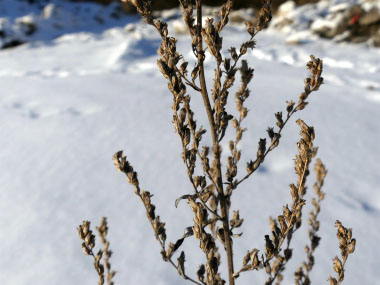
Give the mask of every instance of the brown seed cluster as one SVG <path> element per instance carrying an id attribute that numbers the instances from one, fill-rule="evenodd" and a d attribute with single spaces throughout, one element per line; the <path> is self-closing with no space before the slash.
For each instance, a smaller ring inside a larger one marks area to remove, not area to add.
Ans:
<path id="1" fill-rule="evenodd" d="M 302 209 L 306 202 L 304 198 L 306 191 L 306 179 L 309 174 L 309 166 L 313 157 L 316 155 L 318 149 L 313 146 L 313 141 L 315 137 L 314 128 L 309 126 L 300 119 L 296 122 L 300 125 L 301 130 L 300 134 L 302 139 L 297 143 L 298 151 L 295 160 L 295 169 L 298 179 L 296 184 L 290 184 L 290 192 L 293 202 L 290 209 L 288 205 L 283 205 L 283 214 L 278 216 L 277 219 L 270 219 L 271 235 L 265 235 L 264 255 L 258 256 L 259 250 L 255 248 L 247 253 L 243 260 L 243 266 L 234 276 L 238 277 L 240 273 L 245 271 L 265 269 L 268 276 L 268 278 L 265 284 L 273 284 L 276 280 L 281 281 L 283 277 L 281 273 L 285 268 L 286 263 L 292 257 L 292 249 L 290 249 L 290 242 L 295 231 L 301 227 L 302 219 Z M 288 244 L 283 251 L 281 247 L 286 240 Z"/>
<path id="2" fill-rule="evenodd" d="M 92 254 L 92 250 L 95 246 L 95 235 L 93 235 L 91 230 L 90 229 L 90 222 L 88 221 L 83 221 L 82 226 L 81 224 L 78 228 L 79 237 L 83 240 L 82 247 L 83 252 L 87 255 L 91 255 Z"/>
<path id="3" fill-rule="evenodd" d="M 103 217 L 100 226 L 96 228 L 100 237 L 102 243 L 104 247 L 102 251 L 100 248 L 96 256 L 93 251 L 95 244 L 95 236 L 90 228 L 90 221 L 83 221 L 82 225 L 77 228 L 79 234 L 79 238 L 83 240 L 82 244 L 82 248 L 84 253 L 93 257 L 94 261 L 94 267 L 99 277 L 98 285 L 103 285 L 105 280 L 105 273 L 107 277 L 107 285 L 113 285 L 114 283 L 112 279 L 115 276 L 116 272 L 111 270 L 111 265 L 109 259 L 111 258 L 112 252 L 109 248 L 109 243 L 107 240 L 107 234 L 108 230 L 107 221 L 105 217 Z"/>
<path id="4" fill-rule="evenodd" d="M 206 228 L 209 223 L 208 212 L 201 203 L 189 198 L 188 202 L 194 214 L 194 224 L 193 229 L 194 233 L 194 237 L 200 241 L 200 249 L 204 252 L 207 261 L 205 266 L 206 280 L 204 278 L 204 274 L 198 274 L 198 279 L 202 282 L 206 282 L 206 284 L 224 284 L 224 280 L 220 276 L 218 272 L 220 263 L 220 256 L 213 235 L 207 232 Z"/>
<path id="5" fill-rule="evenodd" d="M 295 285 L 307 285 L 311 284 L 309 275 L 314 265 L 315 261 L 314 254 L 315 250 L 318 246 L 321 238 L 317 235 L 320 225 L 320 223 L 317 218 L 320 212 L 320 206 L 321 202 L 325 197 L 325 193 L 321 190 L 323 186 L 327 171 L 324 166 L 320 159 L 317 159 L 315 167 L 316 178 L 317 180 L 314 185 L 314 189 L 316 197 L 312 199 L 313 210 L 309 213 L 308 223 L 310 227 L 308 233 L 310 241 L 310 245 L 305 246 L 305 252 L 307 256 L 307 261 L 304 261 L 295 273 Z"/>
<path id="6" fill-rule="evenodd" d="M 352 228 L 345 228 L 338 219 L 334 225 L 338 228 L 337 232 L 337 236 L 339 243 L 339 247 L 341 251 L 341 260 L 337 255 L 333 260 L 333 266 L 334 270 L 337 274 L 337 278 L 330 276 L 329 281 L 330 285 L 334 285 L 341 284 L 344 279 L 344 273 L 345 269 L 344 268 L 347 261 L 349 255 L 355 251 L 356 241 L 352 236 Z"/>
<path id="7" fill-rule="evenodd" d="M 160 221 L 160 217 L 156 215 L 155 210 L 155 205 L 151 203 L 151 199 L 152 195 L 150 192 L 140 189 L 139 181 L 136 173 L 133 168 L 127 160 L 122 151 L 116 152 L 113 157 L 113 160 L 117 169 L 125 174 L 127 178 L 128 183 L 134 186 L 135 190 L 135 194 L 140 197 L 141 200 L 145 207 L 148 220 L 149 220 L 154 230 L 156 238 L 162 245 L 165 245 L 166 235 L 165 224 Z"/>

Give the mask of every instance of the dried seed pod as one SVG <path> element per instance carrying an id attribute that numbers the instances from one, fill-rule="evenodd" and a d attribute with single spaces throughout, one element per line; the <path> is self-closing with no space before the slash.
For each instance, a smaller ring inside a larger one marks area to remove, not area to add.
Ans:
<path id="1" fill-rule="evenodd" d="M 234 159 L 238 162 L 240 160 L 241 156 L 241 151 L 239 150 L 240 151 L 236 151 L 234 155 Z"/>
<path id="2" fill-rule="evenodd" d="M 257 153 L 257 162 L 261 163 L 262 162 L 264 161 L 264 158 L 266 150 L 266 139 L 261 139 L 260 138 L 259 145 Z"/>
<path id="3" fill-rule="evenodd" d="M 287 105 L 287 108 L 286 109 L 288 113 L 291 113 L 294 109 L 295 102 L 291 101 L 287 102 L 289 101 L 286 101 Z"/>
<path id="4" fill-rule="evenodd" d="M 244 107 L 244 108 L 241 109 L 240 114 L 241 117 L 244 118 L 246 117 L 248 113 L 248 109 Z"/>
<path id="5" fill-rule="evenodd" d="M 186 74 L 187 72 L 187 70 L 188 62 L 185 61 L 181 64 L 180 69 L 180 70 L 182 74 Z"/>
<path id="6" fill-rule="evenodd" d="M 258 269 L 258 268 L 260 265 L 260 260 L 259 262 L 258 254 L 259 250 L 257 249 L 253 249 L 250 254 L 250 258 L 251 264 L 252 269 Z"/>
<path id="7" fill-rule="evenodd" d="M 191 75 L 193 83 L 198 76 L 199 71 L 199 67 L 197 64 L 194 69 L 193 68 Z"/>
<path id="8" fill-rule="evenodd" d="M 247 50 L 247 48 L 245 44 L 242 44 L 240 50 L 240 55 L 242 55 L 246 54 Z"/>
<path id="9" fill-rule="evenodd" d="M 268 127 L 267 131 L 268 135 L 271 140 L 272 142 L 275 135 L 273 128 Z"/>
<path id="10" fill-rule="evenodd" d="M 238 60 L 238 56 L 236 50 L 236 48 L 235 47 L 231 47 L 229 51 L 233 60 L 236 62 Z"/>
<path id="11" fill-rule="evenodd" d="M 334 261 L 334 271 L 339 274 L 342 272 L 343 268 L 342 261 L 341 263 L 340 259 L 336 256 L 333 261 Z"/>
<path id="12" fill-rule="evenodd" d="M 240 219 L 239 211 L 233 211 L 233 217 L 230 221 L 231 229 L 237 228 L 241 226 L 244 220 L 245 219 Z"/>
<path id="13" fill-rule="evenodd" d="M 269 235 L 265 235 L 265 252 L 266 256 L 268 259 L 272 257 L 274 253 L 275 249 L 273 244 L 269 237 Z M 268 266 L 269 262 L 267 265 Z"/>
<path id="14" fill-rule="evenodd" d="M 170 259 L 172 256 L 174 252 L 174 244 L 170 242 L 166 251 L 166 257 Z"/>
<path id="15" fill-rule="evenodd" d="M 292 249 L 285 249 L 284 253 L 285 259 L 285 260 L 289 260 L 292 256 Z"/>
<path id="16" fill-rule="evenodd" d="M 236 129 L 239 125 L 238 121 L 234 118 L 232 121 L 232 126 Z"/>
<path id="17" fill-rule="evenodd" d="M 223 64 L 224 62 L 224 68 L 227 73 L 229 72 L 231 66 L 231 62 L 230 58 L 225 58 Z"/>
<path id="18" fill-rule="evenodd" d="M 164 77 L 168 80 L 170 80 L 171 76 L 170 75 L 170 70 L 168 65 L 161 59 L 159 59 L 158 61 L 157 59 L 157 64 L 160 70 Z"/>
<path id="19" fill-rule="evenodd" d="M 268 262 L 265 267 L 266 273 L 269 275 L 271 272 L 272 271 L 270 263 Z"/>
<path id="20" fill-rule="evenodd" d="M 338 281 L 334 278 L 330 276 L 329 280 L 330 284 L 331 285 L 338 285 Z"/>
<path id="21" fill-rule="evenodd" d="M 275 116 L 277 120 L 277 124 L 276 122 L 277 126 L 281 129 L 282 128 L 284 123 L 282 117 L 282 112 L 278 112 L 274 114 L 276 115 Z"/>
<path id="22" fill-rule="evenodd" d="M 255 162 L 251 161 L 247 163 L 246 166 L 246 170 L 248 174 L 251 174 L 254 170 L 254 163 Z"/>
<path id="23" fill-rule="evenodd" d="M 184 251 L 182 251 L 178 259 L 177 258 L 178 264 L 178 272 L 180 276 L 185 277 L 185 269 L 184 265 L 185 259 L 185 255 Z"/>
<path id="24" fill-rule="evenodd" d="M 288 185 L 290 186 L 291 195 L 293 200 L 293 202 L 297 202 L 299 199 L 298 191 L 297 187 L 293 184 Z"/>
<path id="25" fill-rule="evenodd" d="M 229 142 L 229 148 L 231 152 L 234 150 L 235 146 L 234 142 L 235 141 L 231 140 Z"/>
<path id="26" fill-rule="evenodd" d="M 350 243 L 349 244 L 347 249 L 349 254 L 353 253 L 355 250 L 356 243 L 356 239 L 352 239 Z"/>
<path id="27" fill-rule="evenodd" d="M 284 216 L 280 215 L 279 217 L 278 215 L 278 221 L 280 225 L 281 229 L 281 233 L 284 234 L 285 234 L 288 227 L 286 222 Z"/>
<path id="28" fill-rule="evenodd" d="M 206 269 L 205 271 L 205 267 L 204 264 L 201 264 L 197 272 L 198 280 L 202 282 L 204 282 L 204 276 Z"/>
<path id="29" fill-rule="evenodd" d="M 209 153 L 209 147 L 204 146 L 202 149 L 202 155 L 203 157 L 207 157 Z"/>
<path id="30" fill-rule="evenodd" d="M 247 31 L 250 35 L 252 38 L 256 33 L 255 26 L 253 22 L 246 22 L 246 27 Z"/>
<path id="31" fill-rule="evenodd" d="M 83 241 L 82 245 L 82 249 L 85 255 L 90 255 L 91 253 L 90 247 L 89 249 Z"/>

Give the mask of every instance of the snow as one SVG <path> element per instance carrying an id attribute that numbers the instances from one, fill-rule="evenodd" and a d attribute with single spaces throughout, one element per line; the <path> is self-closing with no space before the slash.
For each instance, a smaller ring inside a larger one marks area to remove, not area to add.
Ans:
<path id="1" fill-rule="evenodd" d="M 343 15 L 341 14 L 333 15 L 333 14 L 326 18 L 328 19 L 319 18 L 314 21 L 311 27 L 312 30 L 315 31 L 323 30 L 326 26 L 327 27 L 331 29 L 337 29 L 339 23 L 343 17 Z"/>
<path id="2" fill-rule="evenodd" d="M 115 284 L 180 284 L 185 283 L 170 265 L 162 261 L 159 246 L 148 223 L 142 206 L 123 176 L 115 170 L 111 157 L 117 151 L 123 149 L 138 173 L 143 187 L 154 194 L 153 202 L 166 225 L 169 240 L 173 241 L 182 236 L 184 228 L 192 225 L 192 214 L 187 204 L 182 202 L 176 210 L 174 202 L 179 196 L 191 192 L 181 160 L 179 140 L 172 127 L 171 98 L 166 82 L 157 71 L 156 63 L 159 38 L 153 30 L 135 17 L 122 16 L 118 20 L 104 15 L 116 8 L 84 3 L 69 3 L 53 0 L 50 5 L 58 5 L 62 17 L 54 18 L 52 6 L 37 7 L 18 1 L 1 1 L 0 6 L 1 15 L 9 24 L 24 16 L 37 22 L 38 31 L 22 46 L 0 51 L 0 190 L 0 221 L 1 267 L 0 284 L 14 285 L 33 284 L 95 284 L 97 277 L 90 259 L 82 254 L 76 228 L 84 219 L 92 220 L 93 229 L 104 215 L 108 217 L 111 248 L 114 252 L 110 262 L 116 271 Z M 247 102 L 250 112 L 245 124 L 248 129 L 242 141 L 242 163 L 255 157 L 258 139 L 265 136 L 266 127 L 275 125 L 273 113 L 285 109 L 285 100 L 297 100 L 307 73 L 305 66 L 311 53 L 323 59 L 325 83 L 318 93 L 312 94 L 309 106 L 292 120 L 286 128 L 279 148 L 269 156 L 259 172 L 250 180 L 242 185 L 233 197 L 233 210 L 240 209 L 240 216 L 245 219 L 242 229 L 244 235 L 233 243 L 238 268 L 247 250 L 256 247 L 263 251 L 264 235 L 269 233 L 268 217 L 280 214 L 282 205 L 291 201 L 287 185 L 296 180 L 292 164 L 299 132 L 294 120 L 301 117 L 316 129 L 316 145 L 320 147 L 318 155 L 328 167 L 328 174 L 324 190 L 328 193 L 320 214 L 322 241 L 316 252 L 316 263 L 311 276 L 314 284 L 323 284 L 333 272 L 332 260 L 339 252 L 334 223 L 337 218 L 346 226 L 352 228 L 357 241 L 356 251 L 348 260 L 344 284 L 377 284 L 380 279 L 377 254 L 380 217 L 380 124 L 380 51 L 365 44 L 355 45 L 313 38 L 300 45 L 286 45 L 286 37 L 270 29 L 258 36 L 256 49 L 246 57 L 256 72 L 251 84 L 252 93 Z M 305 257 L 302 249 L 306 235 L 306 226 L 297 233 L 292 247 L 297 248 L 286 272 L 283 284 L 292 284 L 294 270 Z M 193 238 L 184 242 L 187 272 L 192 275 L 203 259 Z M 247 37 L 242 26 L 235 25 L 226 29 L 223 35 L 225 48 L 235 45 Z M 265 272 L 243 273 L 236 284 L 263 283 Z M 201 98 L 193 96 L 192 104 L 199 124 L 207 125 Z M 191 44 L 185 35 L 178 34 L 178 49 L 187 58 L 192 57 Z M 205 62 L 209 79 L 213 78 L 213 61 Z M 102 24 L 93 19 L 94 14 L 101 14 L 106 19 Z M 226 277 L 226 265 L 222 263 L 222 274 Z M 54 20 L 59 22 L 59 28 L 53 27 Z M 310 207 L 303 212 L 306 218 Z"/>

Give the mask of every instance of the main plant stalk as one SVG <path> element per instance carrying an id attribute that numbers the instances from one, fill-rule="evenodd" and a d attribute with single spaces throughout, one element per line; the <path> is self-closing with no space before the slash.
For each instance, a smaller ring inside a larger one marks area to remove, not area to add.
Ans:
<path id="1" fill-rule="evenodd" d="M 196 0 L 197 16 L 197 51 L 199 71 L 199 78 L 201 87 L 201 91 L 209 122 L 210 126 L 213 144 L 213 149 L 217 163 L 217 168 L 216 183 L 218 187 L 217 191 L 219 195 L 220 200 L 221 214 L 224 232 L 225 246 L 227 257 L 228 270 L 229 278 L 229 284 L 234 285 L 234 279 L 233 275 L 234 271 L 233 262 L 233 253 L 232 242 L 230 238 L 229 217 L 227 203 L 223 188 L 223 183 L 221 171 L 220 155 L 219 148 L 219 144 L 213 115 L 211 105 L 209 100 L 205 78 L 204 65 L 203 66 L 204 58 L 204 51 L 202 45 L 202 0 Z"/>

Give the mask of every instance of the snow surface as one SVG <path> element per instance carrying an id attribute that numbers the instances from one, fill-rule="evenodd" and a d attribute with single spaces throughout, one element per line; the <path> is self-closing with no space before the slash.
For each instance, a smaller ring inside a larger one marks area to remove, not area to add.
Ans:
<path id="1" fill-rule="evenodd" d="M 171 98 L 165 81 L 157 71 L 156 63 L 159 38 L 153 30 L 134 17 L 125 17 L 89 27 L 84 24 L 74 28 L 69 24 L 60 29 L 59 37 L 41 32 L 40 37 L 27 44 L 0 52 L 0 170 L 0 269 L 0 284 L 96 284 L 97 278 L 91 260 L 82 253 L 76 227 L 85 219 L 91 220 L 95 228 L 103 215 L 108 217 L 111 248 L 114 252 L 110 263 L 117 272 L 115 284 L 181 284 L 185 283 L 169 264 L 162 262 L 159 246 L 147 221 L 143 208 L 122 174 L 117 172 L 111 159 L 116 151 L 123 149 L 138 172 L 143 187 L 156 195 L 152 198 L 158 213 L 167 226 L 168 239 L 173 241 L 182 235 L 184 228 L 192 225 L 192 214 L 185 202 L 175 209 L 174 199 L 192 190 L 186 182 L 186 173 L 180 158 L 180 142 L 172 127 Z M 275 124 L 273 113 L 285 109 L 285 100 L 297 100 L 307 73 L 305 66 L 311 53 L 323 59 L 325 83 L 319 92 L 312 95 L 307 109 L 293 118 L 285 130 L 281 144 L 268 158 L 257 174 L 241 186 L 233 197 L 233 210 L 238 209 L 245 221 L 242 227 L 243 236 L 233 242 L 237 268 L 248 249 L 256 247 L 263 250 L 265 234 L 269 233 L 268 217 L 279 215 L 283 204 L 291 202 L 287 185 L 296 180 L 292 164 L 299 132 L 294 120 L 301 117 L 316 129 L 316 143 L 319 147 L 318 157 L 322 158 L 329 171 L 324 190 L 328 193 L 320 214 L 322 239 L 316 253 L 316 263 L 311 276 L 315 284 L 325 284 L 332 271 L 332 258 L 339 253 L 334 222 L 339 218 L 345 226 L 352 228 L 357 241 L 356 251 L 348 260 L 344 284 L 380 284 L 378 243 L 380 234 L 380 50 L 363 45 L 338 44 L 322 40 L 311 40 L 302 45 L 286 45 L 284 36 L 268 30 L 257 37 L 257 48 L 246 57 L 255 70 L 251 96 L 247 103 L 250 113 L 245 125 L 248 129 L 242 141 L 242 163 L 255 157 L 258 139 L 265 136 L 267 127 Z M 292 246 L 297 248 L 289 265 L 283 284 L 292 284 L 294 270 L 305 257 L 302 249 L 306 235 L 306 227 L 298 231 Z M 189 274 L 194 273 L 203 257 L 197 250 L 197 240 L 187 239 L 182 246 L 186 253 L 186 269 Z M 247 37 L 242 27 L 234 26 L 226 29 L 223 35 L 226 48 L 235 45 Z M 265 272 L 252 272 L 241 274 L 237 284 L 264 284 Z M 201 99 L 195 95 L 192 102 L 199 124 L 207 125 Z M 192 57 L 190 41 L 184 35 L 177 35 L 179 49 L 186 58 Z M 105 8 L 91 4 L 62 3 L 63 11 L 74 11 L 73 6 Z M 206 60 L 206 69 L 211 80 L 214 67 L 212 60 Z M 0 10 L 4 11 L 10 1 L 1 1 Z M 27 11 L 32 8 L 25 3 L 19 4 Z M 222 272 L 226 275 L 226 264 L 221 264 Z M 7 16 L 13 17 L 16 12 L 8 12 Z M 304 216 L 310 211 L 307 206 Z"/>

